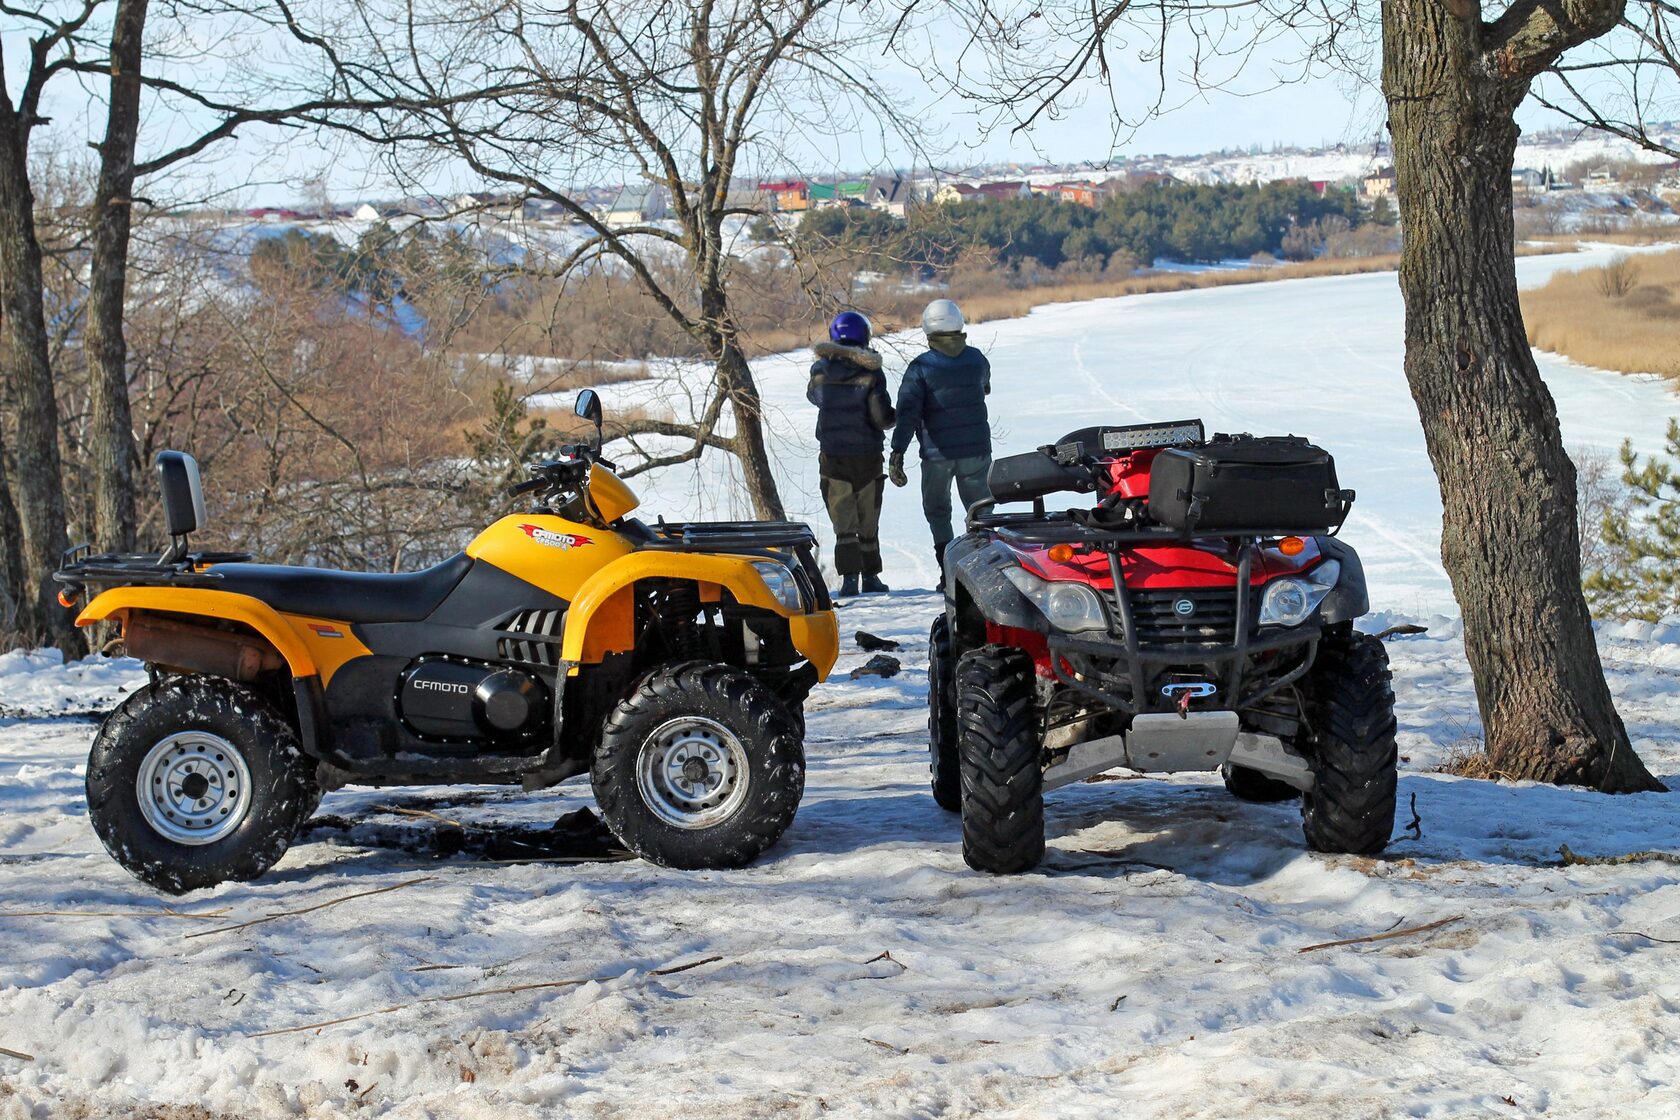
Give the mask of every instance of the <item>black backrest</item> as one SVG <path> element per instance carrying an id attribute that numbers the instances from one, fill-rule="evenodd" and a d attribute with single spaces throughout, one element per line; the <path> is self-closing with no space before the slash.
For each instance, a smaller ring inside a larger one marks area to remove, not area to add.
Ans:
<path id="1" fill-rule="evenodd" d="M 166 450 L 158 453 L 155 462 L 161 494 L 167 531 L 172 538 L 187 535 L 202 527 L 207 519 L 204 502 L 199 467 L 194 456 L 180 451 Z"/>

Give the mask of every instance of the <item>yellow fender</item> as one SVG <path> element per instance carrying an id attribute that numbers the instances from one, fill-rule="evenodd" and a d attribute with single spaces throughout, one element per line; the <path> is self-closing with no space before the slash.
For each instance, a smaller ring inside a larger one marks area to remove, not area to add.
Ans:
<path id="1" fill-rule="evenodd" d="M 727 589 L 739 603 L 769 611 L 788 619 L 793 646 L 817 668 L 820 678 L 825 678 L 838 656 L 838 628 L 833 612 L 798 613 L 791 612 L 776 599 L 753 566 L 753 560 L 741 557 L 682 553 L 635 552 L 605 566 L 583 584 L 568 610 L 561 657 L 573 665 L 598 662 L 606 653 L 631 650 L 635 641 L 632 584 L 648 578 L 674 578 L 698 581 L 702 601 L 716 601 L 721 589 Z"/>
<path id="2" fill-rule="evenodd" d="M 351 659 L 371 653 L 352 633 L 350 623 L 282 614 L 255 597 L 207 588 L 132 586 L 107 590 L 90 601 L 75 621 L 82 628 L 107 620 L 125 621 L 129 611 L 163 612 L 244 623 L 271 643 L 286 662 L 294 678 L 320 675 L 323 687 L 340 666 Z"/>

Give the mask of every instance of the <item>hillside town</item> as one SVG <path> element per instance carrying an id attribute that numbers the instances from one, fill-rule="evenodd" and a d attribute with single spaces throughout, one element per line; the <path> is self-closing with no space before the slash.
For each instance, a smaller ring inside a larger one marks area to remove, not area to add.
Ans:
<path id="1" fill-rule="evenodd" d="M 1394 194 L 1395 176 L 1391 153 L 1383 142 L 1177 156 L 1163 153 L 1120 157 L 1104 165 L 1009 164 L 971 168 L 955 173 L 891 171 L 866 175 L 737 179 L 729 203 L 744 214 L 799 215 L 811 210 L 865 208 L 902 217 L 914 206 L 967 204 L 1033 197 L 1097 209 L 1111 197 L 1153 185 L 1184 184 L 1217 185 L 1293 181 L 1309 184 L 1316 193 L 1346 192 L 1368 202 Z M 346 219 L 368 222 L 469 215 L 485 220 L 569 223 L 591 216 L 615 230 L 667 219 L 671 206 L 667 190 L 658 186 L 617 184 L 577 188 L 571 200 L 576 206 L 504 192 L 480 191 L 365 201 L 349 206 L 265 205 L 224 212 L 226 216 L 277 222 Z M 1636 190 L 1667 203 L 1680 202 L 1680 161 L 1662 159 L 1615 140 L 1566 132 L 1537 133 L 1520 147 L 1511 185 L 1518 196 Z M 1659 141 L 1680 145 L 1680 122 L 1651 126 Z"/>

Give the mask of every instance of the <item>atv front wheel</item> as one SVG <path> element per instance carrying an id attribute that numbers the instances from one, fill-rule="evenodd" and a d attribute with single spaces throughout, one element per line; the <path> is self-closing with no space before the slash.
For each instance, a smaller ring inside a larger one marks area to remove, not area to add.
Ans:
<path id="1" fill-rule="evenodd" d="M 88 762 L 86 788 L 90 822 L 111 856 L 137 878 L 161 890 L 177 894 L 227 881 L 255 879 L 281 858 L 318 797 L 311 763 L 302 753 L 294 730 L 266 700 L 247 688 L 221 678 L 184 675 L 134 693 L 106 718 L 95 738 Z"/>
<path id="2" fill-rule="evenodd" d="M 1017 649 L 992 645 L 966 652 L 958 662 L 956 688 L 964 860 L 975 870 L 1002 875 L 1029 871 L 1041 861 L 1045 848 L 1041 756 L 1034 711 L 1034 666 L 1029 656 Z"/>
<path id="3" fill-rule="evenodd" d="M 1286 783 L 1248 767 L 1227 763 L 1221 767 L 1221 774 L 1226 788 L 1231 795 L 1242 801 L 1257 803 L 1271 803 L 1291 800 L 1300 797 L 1300 791 Z"/>
<path id="4" fill-rule="evenodd" d="M 749 864 L 776 841 L 793 821 L 804 787 L 804 753 L 795 724 L 781 700 L 750 674 L 724 664 L 688 661 L 654 670 L 607 718 L 590 777 L 603 818 L 622 843 L 639 856 L 661 866 L 683 869 L 737 868 Z"/>
<path id="5" fill-rule="evenodd" d="M 950 812 L 961 812 L 961 778 L 957 747 L 957 723 L 954 691 L 952 645 L 947 617 L 941 613 L 930 628 L 928 684 L 930 773 L 933 798 L 940 808 Z"/>
<path id="6" fill-rule="evenodd" d="M 1312 730 L 1313 788 L 1302 795 L 1301 808 L 1304 834 L 1309 848 L 1323 852 L 1373 855 L 1384 850 L 1393 830 L 1397 785 L 1397 755 L 1393 693 L 1387 655 L 1381 642 L 1372 636 L 1351 632 L 1327 637 L 1320 644 L 1317 659 L 1302 689 L 1307 719 Z"/>

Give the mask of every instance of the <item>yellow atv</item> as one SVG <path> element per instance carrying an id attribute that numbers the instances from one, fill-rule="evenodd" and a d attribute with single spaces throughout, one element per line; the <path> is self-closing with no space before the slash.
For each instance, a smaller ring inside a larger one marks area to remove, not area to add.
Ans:
<path id="1" fill-rule="evenodd" d="M 77 617 L 80 625 L 116 621 L 127 653 L 147 663 L 153 679 L 107 716 L 91 748 L 86 785 L 91 822 L 111 855 L 137 878 L 172 893 L 259 876 L 278 860 L 326 791 L 348 785 L 500 783 L 540 789 L 588 771 L 605 822 L 629 849 L 659 865 L 682 868 L 738 868 L 769 848 L 792 822 L 804 785 L 802 702 L 838 656 L 837 626 L 806 525 L 783 522 L 647 524 L 629 517 L 638 500 L 600 453 L 601 405 L 586 389 L 576 409 L 597 428 L 593 446 L 570 447 L 510 492 L 536 495 L 532 513 L 499 519 L 455 557 L 419 573 L 375 574 L 250 563 L 246 554 L 191 552 L 187 537 L 206 520 L 197 463 L 183 452 L 162 452 L 156 460 L 171 547 L 160 554 L 89 555 L 85 545 L 66 556 L 61 601 L 73 607 L 87 587 L 102 588 Z"/>

